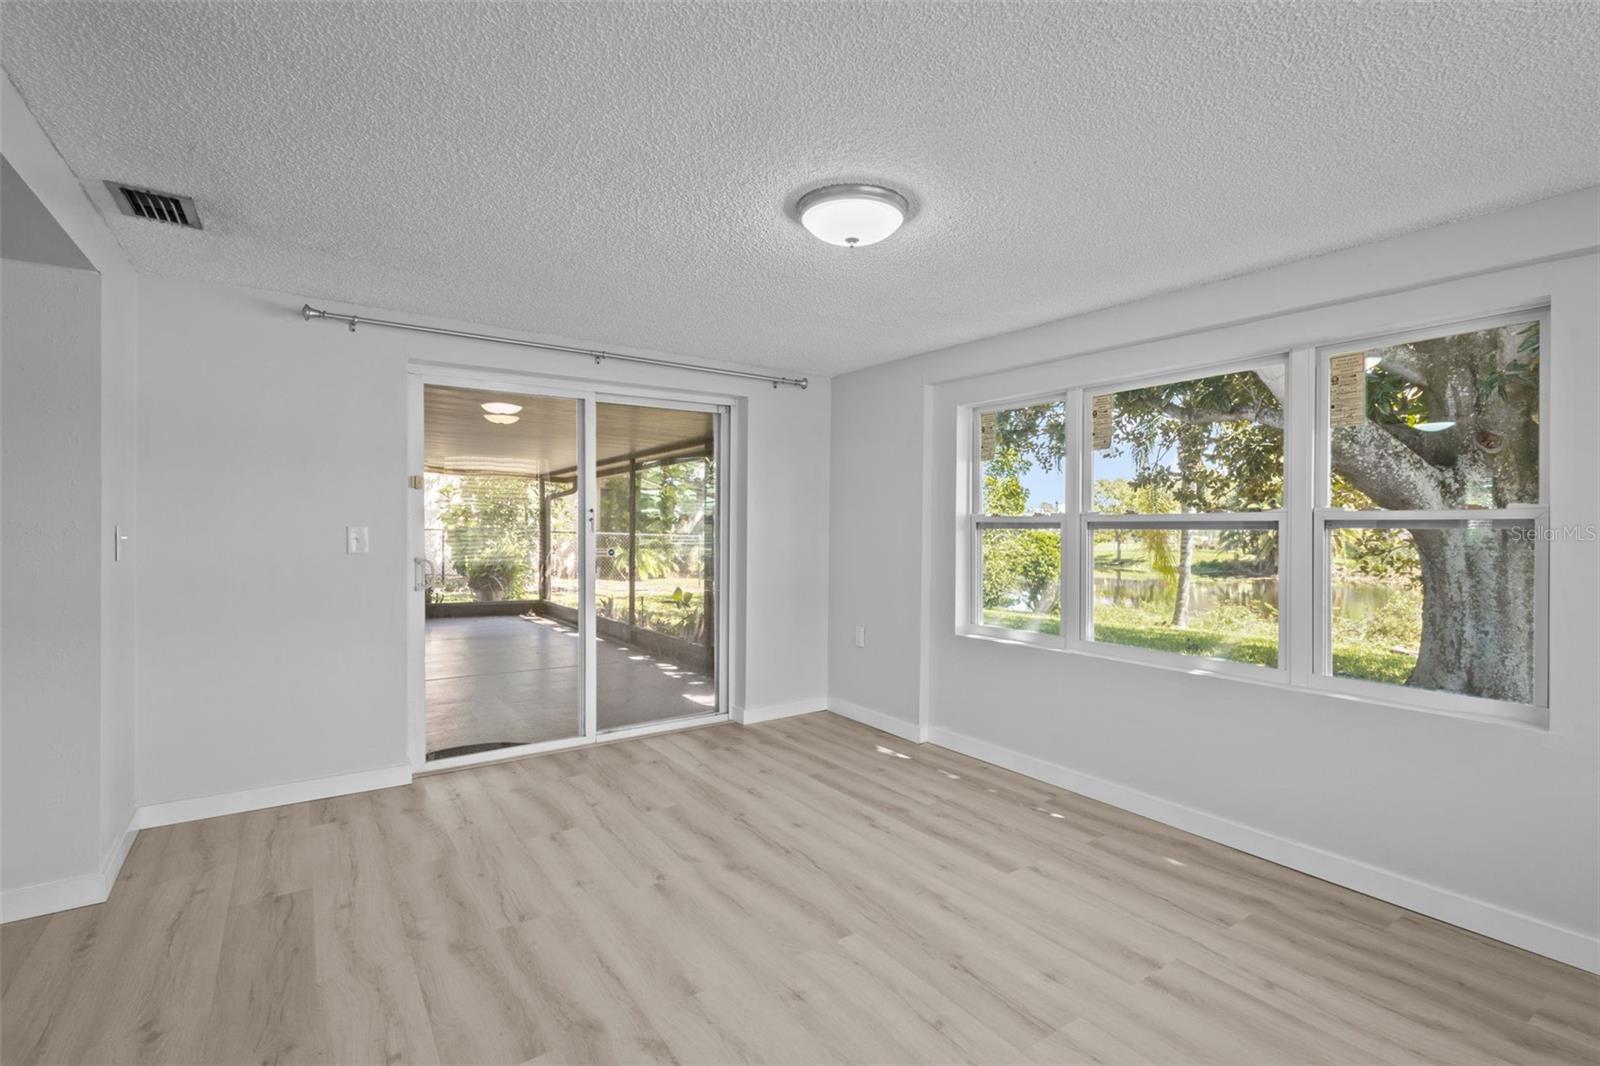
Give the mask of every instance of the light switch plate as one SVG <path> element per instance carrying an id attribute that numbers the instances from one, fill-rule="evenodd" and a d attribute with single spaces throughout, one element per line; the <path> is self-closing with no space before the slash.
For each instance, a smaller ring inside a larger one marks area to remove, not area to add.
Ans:
<path id="1" fill-rule="evenodd" d="M 859 625 L 855 627 L 854 642 L 856 647 L 864 647 L 865 643 L 865 627 Z"/>
<path id="2" fill-rule="evenodd" d="M 347 554 L 368 554 L 370 545 L 368 526 L 347 526 L 346 539 L 346 546 Z"/>

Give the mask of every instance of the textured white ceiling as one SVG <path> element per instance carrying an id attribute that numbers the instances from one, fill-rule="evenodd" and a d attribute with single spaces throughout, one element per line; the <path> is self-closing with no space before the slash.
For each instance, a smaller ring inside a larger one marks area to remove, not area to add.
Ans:
<path id="1" fill-rule="evenodd" d="M 819 373 L 839 372 L 1600 182 L 1600 20 L 1591 4 L 860 4 L 192 4 L 7 2 L 0 60 L 70 165 L 87 184 L 110 178 L 193 195 L 207 229 L 185 233 L 122 217 L 90 186 L 138 269 L 531 330 L 548 338 Z M 872 180 L 904 191 L 914 215 L 895 238 L 846 251 L 813 240 L 787 214 L 800 192 L 835 180 Z"/>

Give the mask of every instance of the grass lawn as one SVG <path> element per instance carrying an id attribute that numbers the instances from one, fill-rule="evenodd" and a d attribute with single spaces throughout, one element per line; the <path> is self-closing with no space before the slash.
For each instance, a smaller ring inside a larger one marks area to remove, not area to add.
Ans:
<path id="1" fill-rule="evenodd" d="M 1158 622 L 1141 624 L 1122 621 L 1118 624 L 1099 623 L 1095 626 L 1096 641 L 1267 666 L 1277 666 L 1277 642 L 1275 637 L 1214 631 L 1198 628 L 1176 629 Z M 1349 644 L 1333 647 L 1334 666 L 1336 675 L 1404 685 L 1416 660 L 1407 654 Z M 983 614 L 985 624 L 1060 635 L 1060 617 L 1053 615 L 1037 615 L 1020 611 L 986 608 Z"/>

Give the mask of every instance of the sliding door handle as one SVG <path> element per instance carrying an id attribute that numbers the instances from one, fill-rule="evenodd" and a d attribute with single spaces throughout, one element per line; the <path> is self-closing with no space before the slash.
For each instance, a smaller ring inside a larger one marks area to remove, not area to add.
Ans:
<path id="1" fill-rule="evenodd" d="M 414 557 L 414 580 L 413 591 L 423 591 L 425 587 L 426 577 L 426 559 L 423 557 Z"/>

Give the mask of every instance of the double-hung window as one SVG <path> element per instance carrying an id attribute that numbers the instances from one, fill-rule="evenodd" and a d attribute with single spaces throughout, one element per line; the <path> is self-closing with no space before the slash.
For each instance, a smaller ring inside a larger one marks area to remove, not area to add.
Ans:
<path id="1" fill-rule="evenodd" d="M 1548 311 L 1534 311 L 1294 350 L 1281 355 L 1063 391 L 1040 398 L 971 408 L 968 604 L 963 629 L 1081 651 L 1349 693 L 1427 708 L 1539 721 L 1546 699 L 1548 500 L 1542 450 Z"/>
<path id="2" fill-rule="evenodd" d="M 1062 522 L 1067 490 L 1065 475 L 1067 405 L 1064 396 L 975 411 L 971 489 L 971 548 L 975 561 L 971 611 L 976 625 L 1055 642 L 1062 635 Z"/>
<path id="3" fill-rule="evenodd" d="M 1080 585 L 1085 641 L 1133 650 L 1214 659 L 1272 669 L 1280 667 L 1279 563 L 1283 521 L 1285 357 L 1188 378 L 1083 393 L 1086 480 L 1081 532 L 1083 575 Z"/>
<path id="4" fill-rule="evenodd" d="M 1319 450 L 1317 675 L 1343 688 L 1377 694 L 1403 686 L 1419 704 L 1449 707 L 1465 697 L 1530 708 L 1545 705 L 1546 481 L 1543 450 L 1541 344 L 1548 333 L 1546 312 L 1523 313 L 1326 347 L 1317 352 L 1320 389 Z"/>

